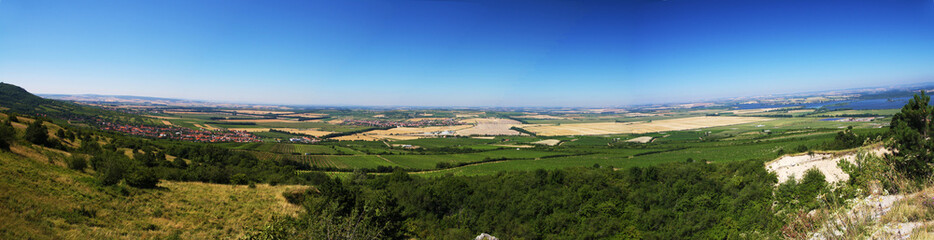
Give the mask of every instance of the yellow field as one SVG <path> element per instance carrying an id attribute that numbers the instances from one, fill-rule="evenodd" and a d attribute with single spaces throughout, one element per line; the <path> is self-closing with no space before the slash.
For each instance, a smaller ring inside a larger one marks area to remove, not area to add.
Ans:
<path id="1" fill-rule="evenodd" d="M 476 118 L 463 120 L 460 122 L 469 123 L 477 124 L 474 127 L 462 130 L 457 132 L 457 135 L 467 136 L 472 135 L 519 135 L 520 133 L 509 128 L 521 125 L 521 123 L 517 121 L 509 119 L 491 118 Z"/>
<path id="2" fill-rule="evenodd" d="M 319 118 L 328 116 L 328 114 L 314 113 L 300 113 L 298 114 L 293 114 L 283 115 L 281 116 L 290 117 L 296 117 L 315 118 Z"/>
<path id="3" fill-rule="evenodd" d="M 368 141 L 388 139 L 397 140 L 408 140 L 420 138 L 433 137 L 439 136 L 436 134 L 432 134 L 432 132 L 452 131 L 459 134 L 459 131 L 465 129 L 473 127 L 472 125 L 457 125 L 455 126 L 442 126 L 420 127 L 399 127 L 386 130 L 375 130 L 367 132 L 346 136 L 337 137 L 336 140 L 364 140 Z"/>
<path id="4" fill-rule="evenodd" d="M 242 122 L 263 123 L 272 123 L 276 122 L 283 123 L 293 123 L 314 122 L 321 122 L 321 120 L 313 120 L 301 121 L 286 119 L 229 119 L 225 120 L 220 120 L 218 121 L 227 122 Z"/>
<path id="5" fill-rule="evenodd" d="M 270 114 L 292 114 L 295 112 L 287 111 L 276 111 L 256 110 L 223 110 L 226 112 L 233 112 L 245 114 L 263 115 Z"/>
<path id="6" fill-rule="evenodd" d="M 228 128 L 228 130 L 235 131 L 242 131 L 254 133 L 255 132 L 267 132 L 273 129 L 280 131 L 290 132 L 291 133 L 309 135 L 313 136 L 318 137 L 333 133 L 328 131 L 322 131 L 315 129 L 309 129 L 287 128 Z"/>
<path id="7" fill-rule="evenodd" d="M 175 119 L 180 119 L 182 118 L 172 117 L 160 116 L 148 115 L 144 115 L 144 116 L 153 118 L 162 119 L 174 120 Z"/>
<path id="8" fill-rule="evenodd" d="M 309 135 L 313 136 L 318 137 L 330 134 L 335 132 L 323 131 L 322 131 L 315 129 L 306 129 L 286 128 L 275 128 L 276 130 L 299 134 Z"/>
<path id="9" fill-rule="evenodd" d="M 769 118 L 753 117 L 708 117 L 695 117 L 674 119 L 660 120 L 649 122 L 616 123 L 616 122 L 570 124 L 553 125 L 549 124 L 545 125 L 541 124 L 537 125 L 523 125 L 522 127 L 527 130 L 543 136 L 578 135 L 595 135 L 610 134 L 639 133 L 670 131 L 684 130 L 749 123 L 770 120 Z"/>
<path id="10" fill-rule="evenodd" d="M 169 121 L 165 120 L 162 120 L 162 123 L 166 125 L 173 126 L 174 124 Z"/>
<path id="11" fill-rule="evenodd" d="M 164 113 L 169 114 L 173 114 L 177 115 L 181 114 L 198 115 L 208 115 L 215 114 L 217 113 L 209 112 L 200 112 L 182 111 L 164 111 Z"/>
<path id="12" fill-rule="evenodd" d="M 524 115 L 522 116 L 517 116 L 514 118 L 533 119 L 568 119 L 563 117 L 559 117 L 548 115 Z"/>
<path id="13" fill-rule="evenodd" d="M 207 124 L 201 125 L 203 124 L 194 124 L 195 127 L 202 128 L 204 129 L 213 131 L 214 130 L 218 130 L 220 129 Z"/>

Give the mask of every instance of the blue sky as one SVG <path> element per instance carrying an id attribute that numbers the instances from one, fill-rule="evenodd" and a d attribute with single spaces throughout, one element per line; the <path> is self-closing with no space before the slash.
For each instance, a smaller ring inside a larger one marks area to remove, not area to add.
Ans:
<path id="1" fill-rule="evenodd" d="M 0 5 L 0 81 L 16 84 L 37 93 L 134 95 L 239 102 L 321 105 L 501 106 L 606 106 L 689 101 L 714 98 L 836 89 L 934 81 L 934 4 L 931 0 L 825 1 L 814 0 L 758 1 L 680 0 L 654 1 L 410 1 L 397 0 L 283 1 L 193 0 L 167 1 L 1 0 Z"/>

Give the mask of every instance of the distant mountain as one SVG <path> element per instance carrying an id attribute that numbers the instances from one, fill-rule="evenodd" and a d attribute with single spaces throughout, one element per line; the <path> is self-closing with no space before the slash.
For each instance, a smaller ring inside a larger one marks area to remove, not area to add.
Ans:
<path id="1" fill-rule="evenodd" d="M 118 95 L 77 94 L 79 95 L 61 94 L 38 94 L 46 98 L 85 103 L 123 105 L 146 106 L 190 107 L 213 107 L 236 108 L 270 108 L 283 109 L 280 106 L 253 104 L 219 103 L 215 102 L 195 100 L 153 97 L 140 96 Z"/>

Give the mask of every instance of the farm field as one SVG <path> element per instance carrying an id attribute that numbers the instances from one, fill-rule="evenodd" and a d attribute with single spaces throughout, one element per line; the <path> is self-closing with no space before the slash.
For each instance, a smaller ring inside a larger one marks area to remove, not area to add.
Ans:
<path id="1" fill-rule="evenodd" d="M 462 120 L 462 122 L 475 124 L 475 126 L 457 132 L 457 135 L 467 136 L 474 135 L 520 135 L 519 132 L 509 129 L 512 127 L 521 125 L 521 122 L 509 119 L 487 118 L 476 118 L 472 119 Z"/>
<path id="2" fill-rule="evenodd" d="M 767 118 L 751 117 L 712 117 L 704 116 L 702 117 L 697 117 L 670 119 L 647 122 L 620 123 L 614 122 L 592 123 L 567 124 L 549 125 L 523 125 L 522 128 L 543 136 L 580 135 L 596 135 L 657 132 L 668 131 L 674 131 L 731 125 L 771 120 Z"/>

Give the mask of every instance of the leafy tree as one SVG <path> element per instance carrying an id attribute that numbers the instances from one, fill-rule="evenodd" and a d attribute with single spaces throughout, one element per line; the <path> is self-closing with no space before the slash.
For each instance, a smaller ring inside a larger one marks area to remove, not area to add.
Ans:
<path id="1" fill-rule="evenodd" d="M 25 139 L 28 141 L 38 145 L 47 146 L 49 143 L 49 137 L 47 128 L 43 125 L 41 120 L 37 119 L 31 123 L 27 128 L 25 132 Z"/>
<path id="2" fill-rule="evenodd" d="M 915 95 L 900 111 L 893 116 L 890 127 L 890 132 L 894 138 L 894 142 L 890 147 L 898 151 L 891 160 L 898 171 L 910 178 L 916 179 L 925 176 L 929 176 L 931 172 L 931 164 L 934 159 L 934 141 L 931 141 L 929 133 L 932 127 L 932 107 L 928 106 L 930 99 L 923 90 L 919 95 Z"/>
<path id="3" fill-rule="evenodd" d="M 3 123 L 0 123 L 0 150 L 9 150 L 10 146 L 15 138 L 15 131 L 10 122 L 5 120 Z"/>

